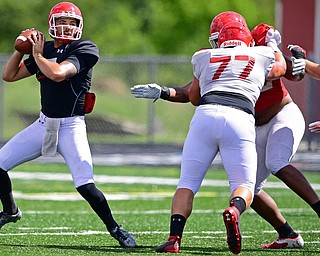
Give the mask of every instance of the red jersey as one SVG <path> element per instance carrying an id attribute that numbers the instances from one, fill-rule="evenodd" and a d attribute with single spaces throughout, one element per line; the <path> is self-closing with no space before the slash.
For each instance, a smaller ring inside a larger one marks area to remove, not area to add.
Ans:
<path id="1" fill-rule="evenodd" d="M 256 113 L 265 109 L 271 106 L 280 102 L 284 98 L 288 95 L 288 91 L 285 86 L 281 79 L 277 79 L 270 82 L 267 82 L 264 86 L 256 103 L 255 107 L 255 111 Z"/>

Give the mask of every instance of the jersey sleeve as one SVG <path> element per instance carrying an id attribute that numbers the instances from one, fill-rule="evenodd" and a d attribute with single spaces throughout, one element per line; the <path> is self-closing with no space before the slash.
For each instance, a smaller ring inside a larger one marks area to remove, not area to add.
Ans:
<path id="1" fill-rule="evenodd" d="M 267 58 L 270 60 L 269 64 L 266 68 L 265 77 L 267 78 L 275 62 L 275 60 L 274 51 L 270 48 L 272 47 L 264 46 L 257 46 L 256 48 L 258 49 L 257 54 Z"/>
<path id="2" fill-rule="evenodd" d="M 210 53 L 208 49 L 202 49 L 204 50 L 197 51 L 192 57 L 191 64 L 192 62 L 193 68 L 193 73 L 196 78 L 199 79 L 200 77 L 201 72 L 204 67 L 204 65 L 201 65 L 205 62 L 207 62 L 206 59 L 209 58 L 210 58 Z"/>
<path id="3" fill-rule="evenodd" d="M 82 70 L 86 69 L 91 68 L 98 62 L 99 58 L 99 49 L 93 42 L 86 40 L 83 41 L 75 41 L 70 47 L 68 55 L 66 59 L 68 61 L 72 63 L 76 68 L 79 74 Z"/>

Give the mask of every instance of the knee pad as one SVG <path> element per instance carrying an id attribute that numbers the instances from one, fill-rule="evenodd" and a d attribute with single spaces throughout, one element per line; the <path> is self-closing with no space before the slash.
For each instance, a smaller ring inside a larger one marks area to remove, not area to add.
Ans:
<path id="1" fill-rule="evenodd" d="M 266 165 L 269 171 L 274 175 L 280 170 L 284 167 L 288 165 L 289 164 L 289 160 L 288 159 L 284 159 L 278 158 L 280 159 L 271 159 L 267 161 L 266 160 Z"/>

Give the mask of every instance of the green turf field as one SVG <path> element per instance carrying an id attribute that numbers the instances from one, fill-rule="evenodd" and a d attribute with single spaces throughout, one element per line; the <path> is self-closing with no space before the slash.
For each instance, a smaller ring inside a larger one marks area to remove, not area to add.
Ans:
<path id="1" fill-rule="evenodd" d="M 11 171 L 14 192 L 17 203 L 24 215 L 18 223 L 5 225 L 0 231 L 0 256 L 16 256 L 30 255 L 34 256 L 73 255 L 159 255 L 154 252 L 155 247 L 164 242 L 168 236 L 171 201 L 179 173 L 179 168 L 141 167 L 111 167 L 97 166 L 95 170 L 97 186 L 105 193 L 117 221 L 127 230 L 133 233 L 137 240 L 138 247 L 133 249 L 123 249 L 118 244 L 106 231 L 102 223 L 87 204 L 77 193 L 74 188 L 67 167 L 59 164 L 25 164 Z M 258 248 L 260 244 L 273 241 L 276 237 L 276 233 L 273 228 L 250 209 L 241 216 L 241 228 L 243 239 L 243 249 L 240 255 L 320 255 L 320 221 L 308 205 L 287 188 L 274 188 L 270 186 L 265 188 L 277 202 L 282 212 L 292 226 L 301 233 L 305 241 L 305 247 L 301 249 L 279 250 L 263 250 Z M 221 213 L 228 204 L 229 189 L 227 185 L 226 174 L 222 171 L 213 169 L 208 172 L 204 183 L 195 199 L 194 210 L 186 225 L 180 255 L 232 255 L 228 250 L 226 240 L 226 233 Z M 305 173 L 312 184 L 319 186 L 320 182 L 320 175 L 316 173 Z M 278 182 L 276 178 L 272 177 L 269 181 Z"/>

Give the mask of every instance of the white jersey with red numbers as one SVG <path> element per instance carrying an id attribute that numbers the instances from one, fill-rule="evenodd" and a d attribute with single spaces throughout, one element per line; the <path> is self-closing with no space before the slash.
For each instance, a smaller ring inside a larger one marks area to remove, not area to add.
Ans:
<path id="1" fill-rule="evenodd" d="M 241 94 L 248 98 L 255 105 L 261 90 L 265 82 L 265 80 L 273 65 L 275 57 L 273 51 L 270 47 L 262 46 L 257 47 L 241 47 L 218 49 L 211 49 L 201 50 L 195 53 L 192 58 L 192 62 L 194 69 L 194 75 L 199 81 L 201 97 L 208 92 L 217 91 L 224 91 Z"/>
<path id="2" fill-rule="evenodd" d="M 257 99 L 275 60 L 272 48 L 260 46 L 262 47 L 238 47 L 226 49 L 215 49 L 201 50 L 195 53 L 192 59 L 194 75 L 199 81 L 201 99 L 190 124 L 189 131 L 183 147 L 180 178 L 177 188 L 186 188 L 196 194 L 211 163 L 219 151 L 225 171 L 228 175 L 231 193 L 240 186 L 247 188 L 253 193 L 256 181 L 257 159 L 255 144 L 255 124 L 254 116 L 244 109 L 242 105 L 248 103 L 253 107 Z"/>
<path id="3" fill-rule="evenodd" d="M 277 79 L 277 80 L 270 81 L 265 84 L 257 101 L 255 107 L 255 112 L 257 113 L 271 106 L 280 102 L 284 98 L 288 95 L 288 92 L 282 80 L 281 79 Z"/>

